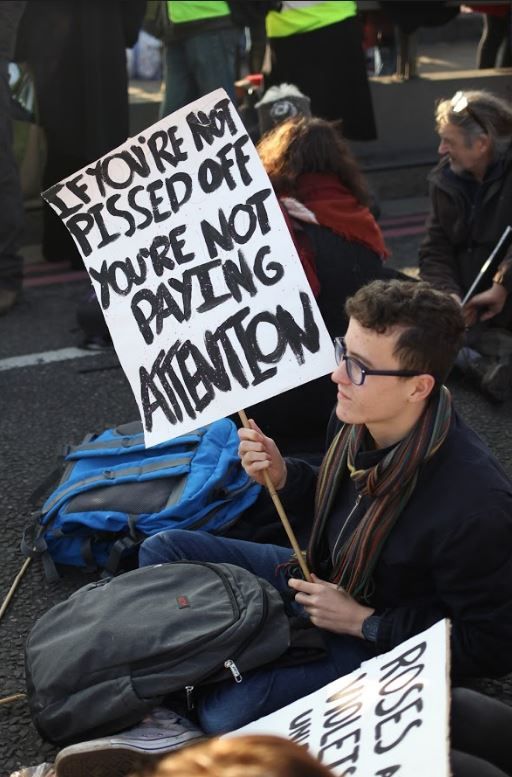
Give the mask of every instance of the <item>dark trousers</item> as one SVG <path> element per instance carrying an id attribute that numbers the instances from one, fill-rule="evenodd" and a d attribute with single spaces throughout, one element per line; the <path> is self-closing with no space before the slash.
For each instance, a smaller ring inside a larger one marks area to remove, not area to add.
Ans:
<path id="1" fill-rule="evenodd" d="M 311 98 L 312 114 L 330 120 L 342 120 L 344 137 L 354 140 L 375 140 L 377 133 L 371 95 L 366 68 L 366 61 L 362 46 L 362 35 L 359 18 L 354 17 L 305 33 L 270 39 L 272 58 L 272 70 L 268 80 L 270 85 L 286 82 L 296 85 L 303 93 Z"/>
<path id="2" fill-rule="evenodd" d="M 23 204 L 18 171 L 12 148 L 13 138 L 10 103 L 10 91 L 8 81 L 8 61 L 0 57 L 0 288 L 7 288 L 17 290 L 21 288 L 22 280 L 22 259 L 18 252 L 19 240 L 23 225 Z"/>
<path id="3" fill-rule="evenodd" d="M 451 744 L 452 748 L 451 759 L 453 777 L 504 777 L 512 774 L 512 708 L 488 696 L 463 688 L 455 688 L 452 692 L 451 717 Z"/>
<path id="4" fill-rule="evenodd" d="M 511 20 L 511 13 L 505 16 L 496 16 L 489 14 L 484 14 L 484 26 L 482 36 L 478 46 L 477 57 L 477 68 L 484 69 L 498 67 L 508 67 L 512 65 Z"/>

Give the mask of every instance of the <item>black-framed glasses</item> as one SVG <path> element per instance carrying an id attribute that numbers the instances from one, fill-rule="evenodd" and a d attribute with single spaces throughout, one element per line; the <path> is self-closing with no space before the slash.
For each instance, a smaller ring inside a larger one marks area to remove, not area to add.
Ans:
<path id="1" fill-rule="evenodd" d="M 411 377 L 423 374 L 421 371 L 401 370 L 377 370 L 368 368 L 355 358 L 347 355 L 347 352 L 344 337 L 338 337 L 334 339 L 335 357 L 337 364 L 344 362 L 347 374 L 351 382 L 355 385 L 359 386 L 364 384 L 366 377 L 370 375 L 404 377 Z"/>
<path id="2" fill-rule="evenodd" d="M 483 131 L 487 136 L 488 130 L 484 123 L 478 116 L 476 111 L 471 106 L 464 92 L 462 91 L 458 91 L 451 100 L 450 103 L 453 113 L 458 114 L 463 113 L 465 110 L 467 113 Z"/>

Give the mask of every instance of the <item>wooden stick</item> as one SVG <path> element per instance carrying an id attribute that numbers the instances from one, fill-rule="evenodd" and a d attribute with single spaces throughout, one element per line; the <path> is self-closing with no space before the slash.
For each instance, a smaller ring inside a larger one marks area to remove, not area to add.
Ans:
<path id="1" fill-rule="evenodd" d="M 311 576 L 296 538 L 285 512 L 280 499 L 271 480 L 267 470 L 263 470 L 263 474 L 265 483 L 284 528 L 294 551 L 303 574 L 307 581 L 311 583 Z M 250 429 L 249 422 L 245 410 L 239 410 L 239 415 L 244 427 Z"/>
<path id="2" fill-rule="evenodd" d="M 0 705 L 10 703 L 27 698 L 27 695 L 24 693 L 18 693 L 0 699 Z"/>
<path id="3" fill-rule="evenodd" d="M 21 579 L 29 565 L 32 559 L 30 557 L 25 560 L 22 566 L 13 583 L 0 609 L 0 619 L 2 618 L 13 595 Z"/>

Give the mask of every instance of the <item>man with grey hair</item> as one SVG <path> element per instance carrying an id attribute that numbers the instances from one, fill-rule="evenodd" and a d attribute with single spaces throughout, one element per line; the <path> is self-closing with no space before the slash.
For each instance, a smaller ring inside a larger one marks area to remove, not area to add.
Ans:
<path id="1" fill-rule="evenodd" d="M 429 176 L 431 207 L 426 236 L 419 250 L 420 277 L 439 289 L 450 293 L 461 302 L 507 226 L 512 224 L 512 108 L 508 102 L 484 90 L 459 92 L 450 100 L 440 100 L 436 110 L 436 126 L 440 139 L 439 152 L 443 157 Z M 491 399 L 502 402 L 512 394 L 512 295 L 512 248 L 509 248 L 499 265 L 489 268 L 478 287 L 477 292 L 463 307 L 468 328 L 468 348 L 464 349 L 465 361 L 459 363 Z"/>

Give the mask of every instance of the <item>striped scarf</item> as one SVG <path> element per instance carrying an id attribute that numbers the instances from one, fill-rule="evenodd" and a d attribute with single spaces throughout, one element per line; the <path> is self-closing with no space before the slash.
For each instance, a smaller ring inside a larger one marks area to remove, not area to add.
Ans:
<path id="1" fill-rule="evenodd" d="M 397 520 L 414 490 L 421 465 L 436 453 L 445 440 L 450 426 L 452 410 L 450 393 L 443 385 L 440 391 L 435 395 L 410 433 L 396 445 L 374 466 L 366 470 L 357 470 L 354 463 L 367 431 L 365 425 L 344 425 L 334 439 L 322 463 L 318 479 L 315 504 L 315 518 L 308 553 L 308 561 L 311 568 L 315 568 L 314 557 L 319 538 L 322 533 L 334 502 L 339 484 L 343 481 L 347 467 L 360 495 L 371 497 L 370 506 L 354 531 L 341 548 L 331 579 L 356 598 L 367 601 L 371 593 L 372 575 L 383 546 Z"/>

